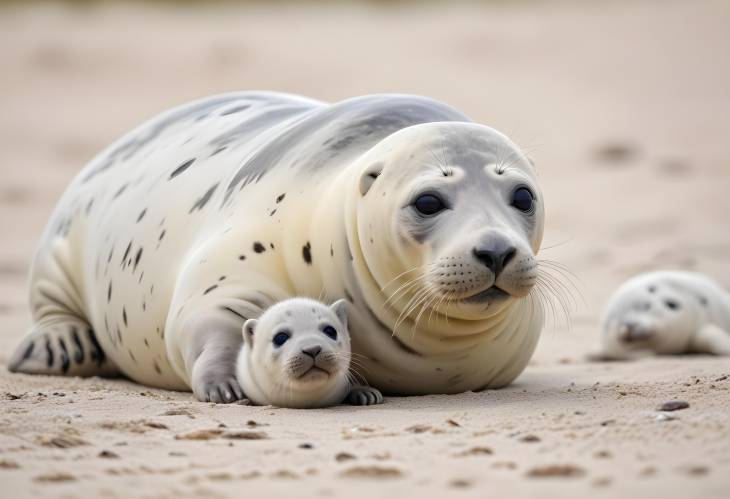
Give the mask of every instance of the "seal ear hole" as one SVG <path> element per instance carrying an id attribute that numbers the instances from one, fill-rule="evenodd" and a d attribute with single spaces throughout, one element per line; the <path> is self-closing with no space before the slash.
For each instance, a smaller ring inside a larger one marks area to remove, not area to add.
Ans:
<path id="1" fill-rule="evenodd" d="M 669 300 L 664 300 L 664 305 L 665 303 L 666 307 L 672 310 L 677 310 L 680 308 L 680 304 L 676 301 L 667 299 Z"/>
<path id="2" fill-rule="evenodd" d="M 381 174 L 384 166 L 383 163 L 378 162 L 373 164 L 368 167 L 362 175 L 360 179 L 359 187 L 361 195 L 365 195 L 370 189 L 375 181 Z"/>
<path id="3" fill-rule="evenodd" d="M 700 303 L 702 306 L 706 306 L 708 305 L 708 301 L 706 297 L 702 296 L 699 296 L 698 299 Z"/>
<path id="4" fill-rule="evenodd" d="M 255 319 L 247 319 L 243 326 L 243 334 L 244 342 L 248 344 L 249 346 L 253 347 L 253 342 L 255 331 L 256 325 L 258 321 Z"/>
<path id="5" fill-rule="evenodd" d="M 655 293 L 656 291 L 656 286 L 649 286 L 648 289 L 649 293 Z"/>

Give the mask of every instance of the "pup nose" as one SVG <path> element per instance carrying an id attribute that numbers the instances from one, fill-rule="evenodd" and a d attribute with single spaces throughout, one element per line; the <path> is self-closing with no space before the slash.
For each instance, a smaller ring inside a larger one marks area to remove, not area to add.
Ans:
<path id="1" fill-rule="evenodd" d="M 305 348 L 307 349 L 302 349 L 302 353 L 303 353 L 313 358 L 317 358 L 315 357 L 320 353 L 322 349 L 321 346 L 313 346 L 315 347 Z"/>
<path id="2" fill-rule="evenodd" d="M 474 248 L 473 252 L 475 257 L 494 273 L 495 277 L 499 275 L 507 264 L 513 259 L 516 254 L 516 250 L 513 246 L 509 246 L 505 244 L 496 244 L 491 247 L 487 246 L 479 248 Z"/>

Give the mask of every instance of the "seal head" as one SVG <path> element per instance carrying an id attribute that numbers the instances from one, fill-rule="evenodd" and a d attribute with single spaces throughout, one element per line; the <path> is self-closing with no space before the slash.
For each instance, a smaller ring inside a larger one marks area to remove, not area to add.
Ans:
<path id="1" fill-rule="evenodd" d="M 639 275 L 629 280 L 618 288 L 607 304 L 603 320 L 602 355 L 608 359 L 633 358 L 651 353 L 666 354 L 676 354 L 695 352 L 723 354 L 730 336 L 724 331 L 730 318 L 727 295 L 717 284 L 700 274 L 676 271 L 659 271 Z"/>
<path id="2" fill-rule="evenodd" d="M 421 305 L 427 310 L 434 309 L 451 317 L 471 321 L 492 317 L 530 292 L 537 280 L 537 263 L 535 258 L 542 238 L 544 214 L 542 194 L 530 161 L 506 136 L 486 126 L 469 123 L 431 123 L 411 127 L 393 134 L 368 152 L 362 161 L 371 163 L 362 170 L 359 183 L 360 197 L 357 204 L 357 234 L 364 264 L 391 301 Z M 420 299 L 409 300 L 420 293 Z"/>
<path id="3" fill-rule="evenodd" d="M 322 407 L 340 403 L 346 398 L 350 385 L 348 379 L 350 360 L 350 337 L 347 329 L 346 300 L 340 300 L 328 307 L 317 301 L 305 298 L 294 298 L 280 302 L 266 310 L 260 318 L 247 320 L 243 327 L 244 345 L 239 355 L 237 370 L 237 378 L 245 394 L 256 404 L 299 408 Z"/>

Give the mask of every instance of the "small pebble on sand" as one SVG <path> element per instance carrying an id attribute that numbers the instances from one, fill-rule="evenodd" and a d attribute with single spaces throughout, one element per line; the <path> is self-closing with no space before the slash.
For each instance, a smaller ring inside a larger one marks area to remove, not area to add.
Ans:
<path id="1" fill-rule="evenodd" d="M 690 404 L 688 402 L 680 400 L 671 400 L 663 403 L 658 406 L 656 410 L 661 411 L 674 411 L 689 408 Z"/>

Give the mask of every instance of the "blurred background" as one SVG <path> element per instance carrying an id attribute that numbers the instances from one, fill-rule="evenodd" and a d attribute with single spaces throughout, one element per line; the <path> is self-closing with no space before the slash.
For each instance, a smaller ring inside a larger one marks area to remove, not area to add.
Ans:
<path id="1" fill-rule="evenodd" d="M 508 0 L 479 2 L 414 1 L 224 2 L 205 1 L 115 2 L 0 2 L 0 220 L 3 238 L 0 247 L 0 312 L 6 325 L 0 361 L 28 325 L 25 278 L 32 251 L 50 211 L 68 182 L 95 153 L 137 124 L 167 108 L 207 95 L 235 90 L 265 89 L 296 93 L 328 101 L 376 92 L 400 92 L 426 95 L 451 104 L 475 120 L 506 132 L 532 156 L 541 176 L 548 216 L 542 257 L 566 264 L 578 278 L 569 322 L 558 302 L 555 319 L 541 341 L 535 363 L 576 362 L 596 343 L 601 306 L 615 286 L 633 273 L 653 268 L 681 268 L 705 271 L 726 285 L 730 284 L 730 231 L 728 227 L 730 175 L 730 2 L 697 0 L 586 1 Z"/>

